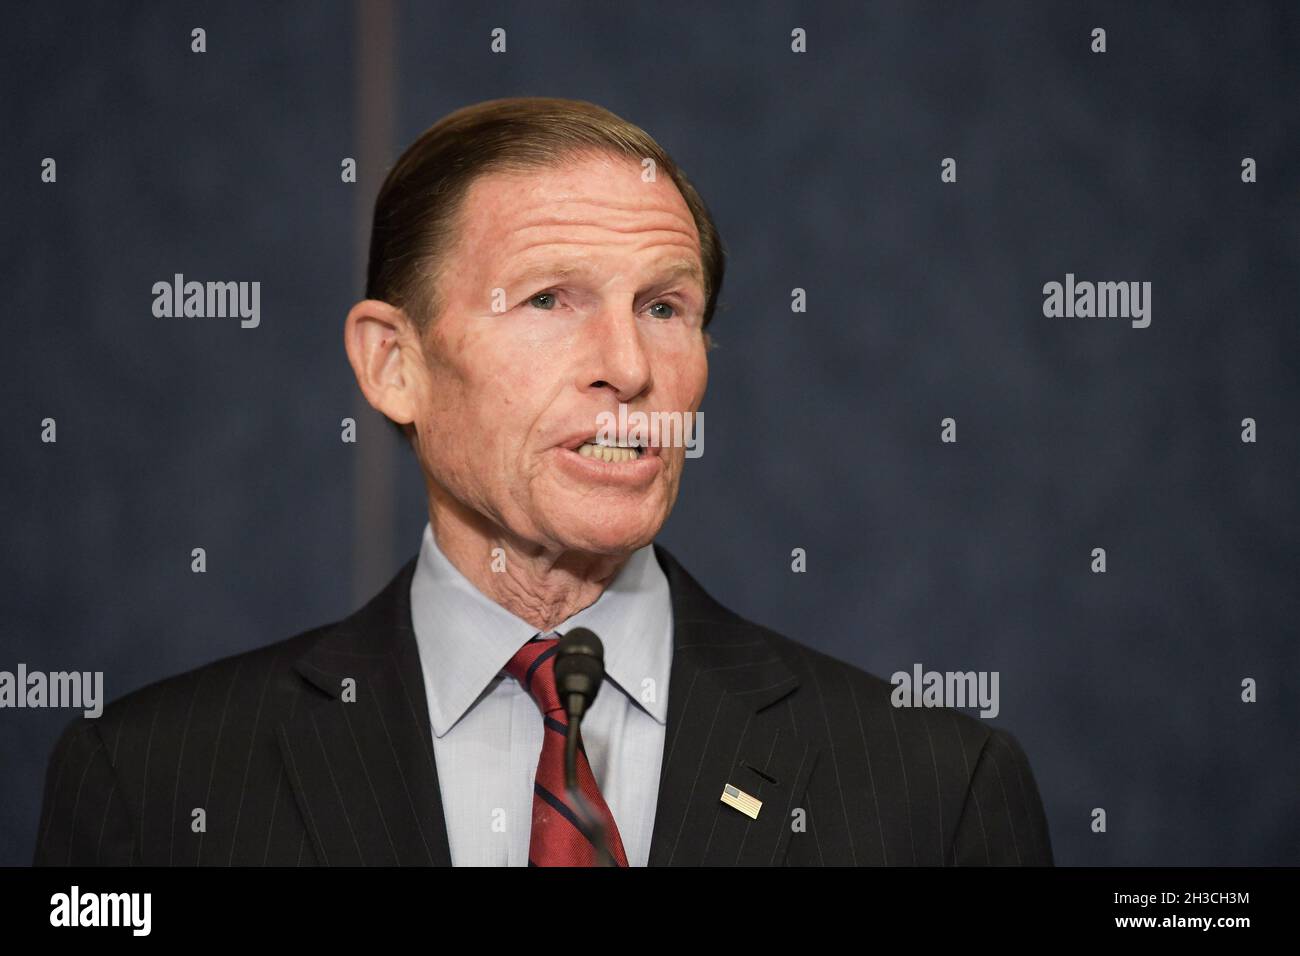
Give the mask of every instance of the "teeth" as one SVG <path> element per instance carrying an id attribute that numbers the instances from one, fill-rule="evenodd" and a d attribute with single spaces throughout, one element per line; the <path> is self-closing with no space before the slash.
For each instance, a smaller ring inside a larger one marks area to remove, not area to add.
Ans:
<path id="1" fill-rule="evenodd" d="M 612 463 L 617 463 L 633 461 L 640 457 L 641 452 L 639 448 L 631 447 L 619 447 L 599 445 L 592 442 L 588 442 L 581 445 L 577 451 L 581 456 Z"/>

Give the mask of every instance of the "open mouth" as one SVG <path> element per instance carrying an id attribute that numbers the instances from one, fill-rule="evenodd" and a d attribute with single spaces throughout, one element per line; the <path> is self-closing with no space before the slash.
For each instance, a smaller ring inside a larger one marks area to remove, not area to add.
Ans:
<path id="1" fill-rule="evenodd" d="M 648 453 L 648 449 L 631 442 L 619 444 L 594 437 L 577 446 L 574 450 L 580 456 L 610 463 L 621 463 L 637 460 Z"/>

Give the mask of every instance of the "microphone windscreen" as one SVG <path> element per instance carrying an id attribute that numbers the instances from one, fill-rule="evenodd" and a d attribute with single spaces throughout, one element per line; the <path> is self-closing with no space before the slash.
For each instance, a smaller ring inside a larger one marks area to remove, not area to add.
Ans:
<path id="1" fill-rule="evenodd" d="M 570 694 L 580 694 L 589 708 L 594 699 L 604 678 L 603 646 L 597 635 L 587 628 L 577 627 L 567 632 L 560 640 L 556 650 L 555 672 L 556 684 L 562 700 Z"/>

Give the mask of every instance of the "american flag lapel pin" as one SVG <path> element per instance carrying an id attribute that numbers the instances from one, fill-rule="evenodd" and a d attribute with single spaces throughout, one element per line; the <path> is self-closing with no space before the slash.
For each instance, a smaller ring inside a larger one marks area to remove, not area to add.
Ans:
<path id="1" fill-rule="evenodd" d="M 757 819 L 762 802 L 731 784 L 725 783 L 720 801 L 738 810 L 753 819 Z"/>

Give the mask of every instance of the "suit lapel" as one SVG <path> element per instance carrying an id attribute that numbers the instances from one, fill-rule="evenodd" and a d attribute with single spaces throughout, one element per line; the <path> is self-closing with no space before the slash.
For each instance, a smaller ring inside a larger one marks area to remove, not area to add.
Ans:
<path id="1" fill-rule="evenodd" d="M 665 549 L 655 544 L 655 551 L 668 577 L 673 601 L 674 634 L 666 733 L 657 808 L 649 857 L 649 866 L 781 865 L 789 842 L 791 810 L 804 805 L 804 794 L 818 751 L 776 720 L 762 717 L 758 712 L 797 689 L 799 681 L 759 628 L 715 603 Z M 729 783 L 763 802 L 756 820 L 721 802 L 724 785 Z"/>
<path id="2" fill-rule="evenodd" d="M 294 716 L 280 725 L 279 736 L 284 764 L 319 858 L 326 865 L 451 865 L 451 860 L 432 745 L 426 695 L 409 609 L 409 589 L 416 562 L 412 560 L 376 598 L 347 620 L 328 630 L 296 664 L 297 672 L 326 695 L 315 701 L 302 700 Z M 347 681 L 355 681 L 354 700 L 344 700 Z"/>
<path id="3" fill-rule="evenodd" d="M 413 558 L 379 595 L 347 620 L 328 628 L 296 663 L 296 671 L 320 692 L 316 700 L 303 699 L 277 730 L 285 768 L 319 859 L 327 865 L 451 865 L 422 672 L 410 615 L 409 587 L 417 562 Z M 758 712 L 797 689 L 798 680 L 760 629 L 715 603 L 665 549 L 655 544 L 655 552 L 669 580 L 673 606 L 673 645 L 665 739 L 649 866 L 781 865 L 789 843 L 791 810 L 801 806 L 818 751 L 779 722 Z M 720 801 L 726 783 L 763 802 L 756 820 Z"/>

